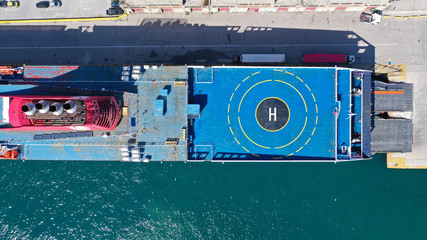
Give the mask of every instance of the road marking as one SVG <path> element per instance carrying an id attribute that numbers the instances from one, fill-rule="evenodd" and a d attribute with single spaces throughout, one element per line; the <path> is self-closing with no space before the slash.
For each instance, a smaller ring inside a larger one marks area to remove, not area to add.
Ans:
<path id="1" fill-rule="evenodd" d="M 4 20 L 0 21 L 0 24 L 4 24 L 4 23 L 8 24 L 12 23 L 32 23 L 51 22 L 70 22 L 74 21 L 78 22 L 83 21 L 92 21 L 111 20 L 117 20 L 127 16 L 127 14 L 123 14 L 123 15 L 116 17 L 106 17 L 86 18 L 71 18 L 51 19 L 44 19 L 24 20 Z"/>

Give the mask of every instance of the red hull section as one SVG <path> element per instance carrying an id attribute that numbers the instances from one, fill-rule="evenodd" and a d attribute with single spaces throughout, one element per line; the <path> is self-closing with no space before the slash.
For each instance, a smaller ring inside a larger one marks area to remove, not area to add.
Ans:
<path id="1" fill-rule="evenodd" d="M 114 97 L 108 96 L 20 96 L 11 97 L 9 108 L 9 120 L 14 130 L 21 131 L 58 131 L 63 130 L 67 131 L 71 130 L 76 131 L 83 130 L 112 130 L 117 126 L 120 116 L 120 112 L 118 104 Z M 34 109 L 31 114 L 26 114 L 24 111 L 25 106 L 33 106 L 42 99 L 49 103 L 59 104 L 60 107 L 70 101 L 77 103 L 75 112 L 69 112 L 63 109 L 55 115 L 51 108 L 51 112 L 43 113 Z M 1 128 L 0 130 L 10 130 L 10 128 Z"/>

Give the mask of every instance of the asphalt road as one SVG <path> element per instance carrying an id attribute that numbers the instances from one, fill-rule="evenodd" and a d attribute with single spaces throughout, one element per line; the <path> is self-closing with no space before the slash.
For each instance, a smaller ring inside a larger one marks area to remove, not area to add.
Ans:
<path id="1" fill-rule="evenodd" d="M 299 64 L 304 53 L 344 53 L 356 55 L 356 62 L 361 66 L 373 65 L 375 61 L 381 63 L 394 63 L 414 65 L 424 65 L 426 48 L 422 43 L 426 41 L 426 31 L 422 31 L 426 24 L 427 18 L 397 20 L 399 19 L 386 19 L 378 26 L 365 25 L 358 21 L 359 13 L 346 13 L 308 13 L 266 14 L 254 13 L 250 14 L 182 15 L 151 15 L 135 14 L 118 21 L 91 23 L 68 23 L 35 25 L 27 24 L 0 26 L 0 43 L 1 63 L 54 64 L 141 64 L 149 63 L 180 64 L 210 63 L 215 64 L 229 63 L 233 55 L 244 53 L 286 53 L 288 64 Z"/>

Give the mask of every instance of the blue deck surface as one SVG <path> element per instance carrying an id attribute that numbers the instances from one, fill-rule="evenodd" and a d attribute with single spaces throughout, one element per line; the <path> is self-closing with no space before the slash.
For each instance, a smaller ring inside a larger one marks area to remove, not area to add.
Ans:
<path id="1" fill-rule="evenodd" d="M 340 102 L 340 109 L 338 117 L 337 126 L 337 145 L 338 149 L 337 150 L 338 154 L 340 154 L 342 158 L 349 158 L 351 154 L 350 150 L 351 138 L 351 127 L 350 129 L 352 119 L 351 99 L 351 74 L 350 70 L 344 69 L 346 70 L 338 70 L 338 76 L 337 80 L 338 86 L 338 99 Z"/>
<path id="2" fill-rule="evenodd" d="M 203 155 L 209 158 L 220 160 L 261 160 L 265 159 L 272 160 L 302 159 L 309 160 L 323 160 L 335 158 L 335 118 L 334 114 L 335 104 L 335 68 L 214 68 L 210 70 L 204 69 L 193 69 L 191 76 L 199 76 L 194 85 L 194 95 L 207 95 L 206 105 L 202 107 L 201 118 L 195 120 L 194 129 L 195 135 L 193 152 L 204 147 L 206 152 L 211 151 L 213 156 Z M 274 132 L 265 130 L 257 122 L 255 115 L 256 108 L 262 100 L 273 97 L 280 99 L 288 105 L 290 114 L 288 122 L 284 128 Z M 210 73 L 214 77 L 212 82 L 200 81 L 200 76 L 205 76 Z M 194 153 L 192 156 L 198 159 L 204 158 Z"/>

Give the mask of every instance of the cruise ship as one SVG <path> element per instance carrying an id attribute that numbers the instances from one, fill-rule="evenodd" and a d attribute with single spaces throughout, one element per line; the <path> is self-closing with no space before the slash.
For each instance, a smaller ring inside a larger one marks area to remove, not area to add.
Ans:
<path id="1" fill-rule="evenodd" d="M 375 124 L 380 132 L 388 132 L 387 127 L 382 130 L 374 120 L 382 115 L 373 113 L 374 89 L 379 96 L 400 97 L 409 90 L 390 90 L 389 84 L 373 83 L 371 71 L 341 67 L 236 66 L 164 66 L 142 65 L 116 66 L 25 66 L 4 66 L 0 68 L 0 112 L 2 120 L 0 130 L 0 158 L 14 160 L 112 161 L 135 162 L 172 161 L 265 162 L 312 161 L 335 162 L 370 159 L 374 152 L 381 152 L 382 143 L 390 139 L 389 135 L 374 134 Z"/>

